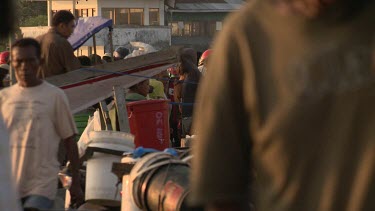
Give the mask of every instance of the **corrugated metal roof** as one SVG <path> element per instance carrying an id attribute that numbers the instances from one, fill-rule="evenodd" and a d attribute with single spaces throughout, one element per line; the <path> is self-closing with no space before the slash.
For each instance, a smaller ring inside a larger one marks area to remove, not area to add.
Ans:
<path id="1" fill-rule="evenodd" d="M 196 12 L 203 11 L 229 11 L 236 10 L 240 9 L 243 4 L 246 1 L 240 0 L 177 0 L 176 3 L 176 7 L 174 11 L 180 10 L 178 11 L 182 12 L 185 10 L 190 12 L 193 11 L 198 11 Z"/>

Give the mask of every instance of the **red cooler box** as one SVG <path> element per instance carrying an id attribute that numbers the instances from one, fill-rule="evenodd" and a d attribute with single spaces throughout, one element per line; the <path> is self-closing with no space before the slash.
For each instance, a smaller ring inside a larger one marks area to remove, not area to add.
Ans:
<path id="1" fill-rule="evenodd" d="M 169 117 L 169 111 L 168 100 L 144 100 L 140 101 L 132 102 L 126 104 L 127 108 L 128 115 L 130 128 L 131 133 L 135 136 L 134 142 L 136 147 L 140 147 L 151 148 L 159 150 L 163 150 L 170 147 Z"/>

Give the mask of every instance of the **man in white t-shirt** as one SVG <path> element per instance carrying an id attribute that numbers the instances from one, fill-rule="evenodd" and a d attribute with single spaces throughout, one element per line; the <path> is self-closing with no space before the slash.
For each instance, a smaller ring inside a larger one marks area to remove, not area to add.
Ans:
<path id="1" fill-rule="evenodd" d="M 63 141 L 72 167 L 72 173 L 73 181 L 70 190 L 72 200 L 82 204 L 83 200 L 83 194 L 79 182 L 79 173 L 78 150 L 74 137 L 77 132 L 75 124 L 72 117 L 66 96 L 62 90 L 44 81 L 37 78 L 37 73 L 38 69 L 42 63 L 41 56 L 41 49 L 39 43 L 35 40 L 30 38 L 26 38 L 17 41 L 13 44 L 11 54 L 12 58 L 11 65 L 13 66 L 18 83 L 0 92 L 0 110 L 9 133 L 10 139 L 10 153 L 12 165 L 12 173 L 16 183 L 22 203 L 24 208 L 49 209 L 53 207 L 53 201 L 55 197 L 57 189 L 57 176 L 59 169 L 59 163 L 57 159 L 58 148 L 60 141 Z"/>
<path id="2" fill-rule="evenodd" d="M 9 138 L 8 133 L 4 124 L 3 119 L 0 112 L 0 165 L 2 169 L 0 171 L 0 210 L 12 210 L 17 211 L 21 210 L 15 189 L 11 175 L 10 159 L 9 152 Z"/>

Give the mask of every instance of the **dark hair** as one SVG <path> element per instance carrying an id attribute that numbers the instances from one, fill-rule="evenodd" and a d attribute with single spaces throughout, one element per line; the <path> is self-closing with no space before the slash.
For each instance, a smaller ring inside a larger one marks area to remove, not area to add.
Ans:
<path id="1" fill-rule="evenodd" d="M 67 24 L 73 20 L 75 20 L 75 19 L 74 15 L 70 12 L 66 10 L 61 10 L 57 12 L 56 12 L 53 17 L 52 20 L 52 26 L 55 27 L 56 27 L 61 23 Z"/>
<path id="2" fill-rule="evenodd" d="M 39 43 L 35 39 L 31 38 L 24 38 L 22 39 L 17 40 L 12 44 L 11 48 L 12 50 L 17 47 L 22 48 L 28 47 L 29 46 L 33 46 L 35 48 L 36 52 L 36 54 L 39 60 L 41 57 L 41 47 Z"/>
<path id="3" fill-rule="evenodd" d="M 87 56 L 81 55 L 83 56 L 79 56 L 77 57 L 80 62 L 82 66 L 91 66 L 91 61 L 89 57 Z"/>
<path id="4" fill-rule="evenodd" d="M 116 52 L 119 54 L 121 59 L 125 58 L 128 54 L 129 55 L 130 52 L 129 49 L 125 48 L 127 47 L 120 46 L 116 48 L 115 51 Z"/>
<path id="5" fill-rule="evenodd" d="M 96 54 L 91 54 L 93 55 L 90 55 L 91 64 L 96 64 L 94 63 L 98 64 L 96 63 L 101 63 L 101 59 L 102 60 L 100 56 Z"/>

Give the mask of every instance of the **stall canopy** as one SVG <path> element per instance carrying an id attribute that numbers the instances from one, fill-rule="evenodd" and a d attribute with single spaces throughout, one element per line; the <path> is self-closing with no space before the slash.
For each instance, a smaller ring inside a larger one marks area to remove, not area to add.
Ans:
<path id="1" fill-rule="evenodd" d="M 113 21 L 112 23 L 112 19 L 108 19 L 97 16 L 95 17 L 90 17 L 80 18 L 78 19 L 76 27 L 73 33 L 69 38 L 68 40 L 72 46 L 74 50 L 78 49 L 81 46 L 89 39 L 95 34 L 101 30 L 102 29 L 108 27 L 112 27 Z"/>

